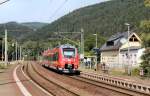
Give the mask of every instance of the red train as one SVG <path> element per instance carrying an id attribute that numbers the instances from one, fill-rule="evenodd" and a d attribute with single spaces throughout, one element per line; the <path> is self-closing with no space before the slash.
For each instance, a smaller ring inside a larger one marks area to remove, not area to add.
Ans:
<path id="1" fill-rule="evenodd" d="M 78 49 L 73 46 L 68 44 L 65 45 L 62 45 L 55 48 L 51 50 L 49 49 L 44 51 L 42 55 L 43 55 L 43 60 L 42 65 L 46 66 L 47 67 L 51 68 L 58 71 L 58 72 L 65 73 L 73 73 L 80 74 L 79 69 L 78 71 L 79 63 L 79 56 L 77 50 Z"/>

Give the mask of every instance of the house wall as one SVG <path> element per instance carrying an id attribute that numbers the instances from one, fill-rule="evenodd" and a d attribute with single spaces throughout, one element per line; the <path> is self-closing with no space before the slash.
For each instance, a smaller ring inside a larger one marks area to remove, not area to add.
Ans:
<path id="1" fill-rule="evenodd" d="M 128 64 L 132 65 L 133 66 L 138 66 L 137 61 L 138 61 L 137 56 L 138 58 L 138 50 L 133 50 L 131 51 L 130 49 L 129 55 L 129 59 L 127 53 L 129 51 L 121 51 L 119 55 L 120 55 L 120 56 L 119 60 L 120 58 L 120 63 L 124 66 L 130 65 Z M 129 64 L 127 63 L 129 62 Z"/>
<path id="2" fill-rule="evenodd" d="M 134 67 L 138 67 L 142 61 L 141 58 L 142 54 L 143 56 L 143 51 L 146 49 L 141 48 L 143 49 L 131 50 L 129 52 L 129 59 L 127 55 L 127 49 L 126 51 L 122 51 L 119 53 L 119 57 L 120 61 L 119 59 L 121 65 L 126 66 L 127 66 L 129 61 L 130 66 Z"/>
<path id="3" fill-rule="evenodd" d="M 132 66 L 136 67 L 140 65 L 141 61 L 141 56 L 143 53 L 143 51 L 140 51 L 144 49 L 137 49 L 135 50 L 130 50 L 129 53 L 129 57 L 128 59 L 127 52 L 128 54 L 127 50 L 125 51 L 120 51 L 119 54 L 119 60 L 122 65 L 125 66 L 129 65 L 128 62 L 130 63 L 130 66 Z M 129 41 L 129 46 L 132 47 L 136 47 L 140 48 L 141 46 L 141 42 L 139 41 L 132 42 L 134 41 L 130 42 Z M 121 46 L 120 49 L 120 50 L 125 49 L 129 48 L 128 47 L 128 42 L 127 42 Z"/>
<path id="4" fill-rule="evenodd" d="M 141 58 L 142 54 L 143 56 L 143 51 L 145 50 L 143 47 L 142 49 L 132 50 L 130 50 L 130 55 L 129 53 L 130 58 L 128 60 L 127 54 L 127 50 L 125 51 L 109 51 L 101 52 L 101 62 L 104 63 L 111 68 L 125 68 L 123 67 L 128 66 L 128 61 L 130 64 L 130 66 L 134 67 L 138 67 L 142 61 Z"/>
<path id="5" fill-rule="evenodd" d="M 119 65 L 119 60 L 118 55 L 119 57 L 119 51 L 103 51 L 105 52 L 101 52 L 101 62 L 106 64 L 108 66 L 112 68 L 115 67 L 121 67 L 120 63 Z"/>

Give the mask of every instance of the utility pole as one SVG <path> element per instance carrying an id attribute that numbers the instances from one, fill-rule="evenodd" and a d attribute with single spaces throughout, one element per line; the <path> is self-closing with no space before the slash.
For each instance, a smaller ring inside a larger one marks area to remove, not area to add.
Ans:
<path id="1" fill-rule="evenodd" d="M 81 29 L 81 53 L 83 56 L 84 58 L 84 31 L 82 27 Z"/>
<path id="2" fill-rule="evenodd" d="M 130 65 L 130 47 L 129 40 L 130 28 L 130 23 L 128 26 L 128 61 L 129 69 L 129 73 L 127 74 L 131 75 L 131 68 L 132 70 L 131 66 L 133 65 Z"/>
<path id="3" fill-rule="evenodd" d="M 22 59 L 22 47 L 20 45 L 20 62 Z"/>
<path id="4" fill-rule="evenodd" d="M 96 49 L 97 47 L 97 33 L 96 35 Z"/>
<path id="5" fill-rule="evenodd" d="M 4 60 L 4 56 L 3 49 L 3 37 L 2 39 L 2 62 Z"/>
<path id="6" fill-rule="evenodd" d="M 92 34 L 96 36 L 96 41 L 95 39 L 96 44 L 95 45 L 97 49 L 97 34 Z"/>
<path id="7" fill-rule="evenodd" d="M 96 53 L 96 57 L 95 60 L 96 58 L 95 63 L 96 71 L 98 69 L 97 58 L 97 52 Z M 97 51 L 97 33 L 96 34 L 92 34 L 96 36 L 96 41 L 95 39 L 96 44 L 95 45 Z"/>
<path id="8" fill-rule="evenodd" d="M 131 75 L 131 71 L 132 67 L 131 69 L 132 65 L 130 65 L 130 46 L 129 41 L 130 29 L 130 24 L 126 23 L 125 24 L 128 28 L 128 39 L 127 37 L 128 41 L 128 50 L 127 55 L 128 53 L 127 57 L 128 55 L 128 75 Z"/>
<path id="9" fill-rule="evenodd" d="M 5 29 L 5 66 L 7 66 L 8 62 L 8 56 L 7 52 L 8 48 L 7 43 L 7 29 Z"/>
<path id="10" fill-rule="evenodd" d="M 17 57 L 17 53 L 18 55 L 17 50 L 18 48 L 17 47 L 18 45 L 16 41 L 16 48 L 15 46 L 16 50 L 16 62 L 18 58 Z"/>

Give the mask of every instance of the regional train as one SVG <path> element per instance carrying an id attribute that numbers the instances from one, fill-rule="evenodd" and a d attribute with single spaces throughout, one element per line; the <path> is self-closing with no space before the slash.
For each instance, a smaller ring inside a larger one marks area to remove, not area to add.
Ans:
<path id="1" fill-rule="evenodd" d="M 80 73 L 79 69 L 78 71 L 79 63 L 79 56 L 77 48 L 69 44 L 64 44 L 66 45 L 61 45 L 51 50 L 50 49 L 46 50 L 42 53 L 43 59 L 42 65 L 49 68 L 53 69 L 59 72 L 60 73 L 73 73 L 79 75 Z"/>

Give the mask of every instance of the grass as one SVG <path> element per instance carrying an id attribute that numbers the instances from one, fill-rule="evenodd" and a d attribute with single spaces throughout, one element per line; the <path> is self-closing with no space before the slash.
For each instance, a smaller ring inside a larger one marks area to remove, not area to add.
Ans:
<path id="1" fill-rule="evenodd" d="M 6 69 L 6 66 L 4 66 L 4 63 L 0 63 L 0 69 Z"/>
<path id="2" fill-rule="evenodd" d="M 109 74 L 116 76 L 128 76 L 127 71 L 127 69 L 125 72 L 125 69 L 111 69 L 110 71 L 109 69 Z M 132 72 L 132 76 L 138 77 L 139 75 L 139 71 L 140 73 L 139 68 L 136 68 L 132 69 L 132 70 L 131 74 Z"/>
<path id="3" fill-rule="evenodd" d="M 123 76 L 128 75 L 123 71 L 125 70 L 121 70 L 113 69 L 109 71 L 109 75 L 110 74 L 114 76 Z"/>

